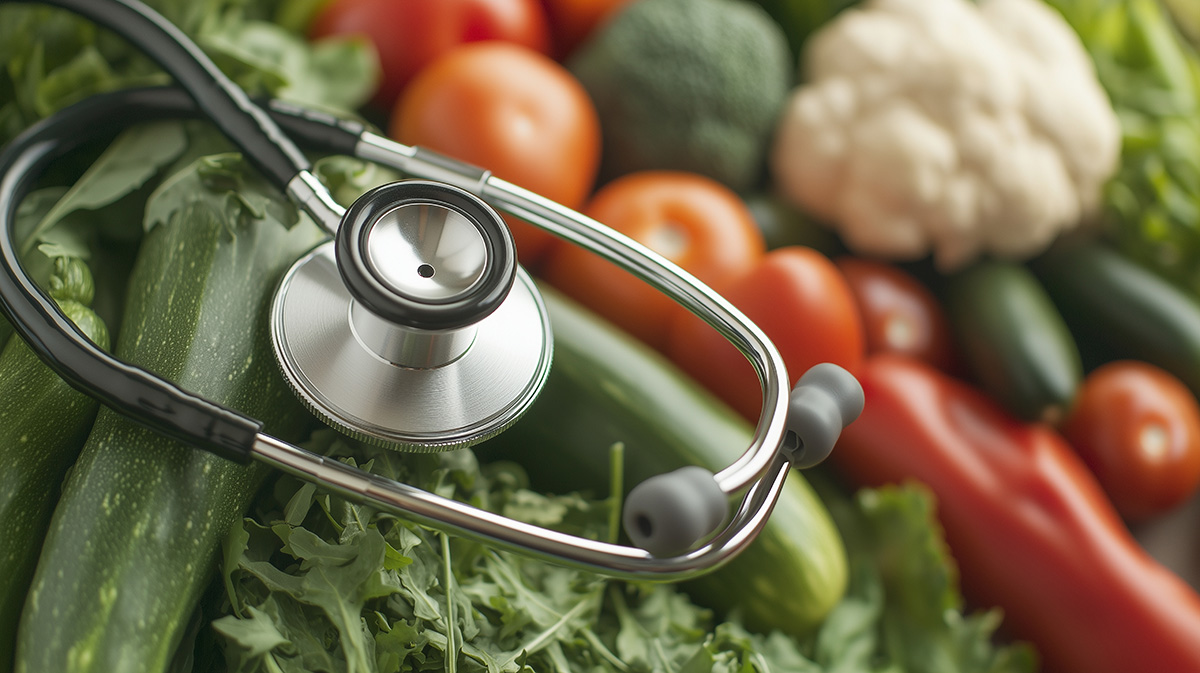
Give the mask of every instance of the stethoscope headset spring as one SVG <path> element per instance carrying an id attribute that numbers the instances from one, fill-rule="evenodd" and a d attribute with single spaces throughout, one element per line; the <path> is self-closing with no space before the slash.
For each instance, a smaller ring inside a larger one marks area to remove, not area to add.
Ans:
<path id="1" fill-rule="evenodd" d="M 137 0 L 47 0 L 121 34 L 157 61 L 182 86 L 123 90 L 90 97 L 28 128 L 0 152 L 0 305 L 20 336 L 65 380 L 115 410 L 167 436 L 238 462 L 257 460 L 351 498 L 368 502 L 419 523 L 514 551 L 616 577 L 665 580 L 688 578 L 719 566 L 752 541 L 768 518 L 790 468 L 812 466 L 827 457 L 842 429 L 862 411 L 863 392 L 851 375 L 832 364 L 809 369 L 789 395 L 783 358 L 763 333 L 723 298 L 654 252 L 584 216 L 459 161 L 380 137 L 357 123 L 274 100 L 258 105 L 226 78 L 187 36 Z M 705 320 L 745 353 L 760 378 L 764 404 L 750 447 L 716 474 L 696 465 L 653 477 L 634 487 L 624 499 L 623 524 L 635 547 L 590 540 L 516 521 L 330 460 L 266 434 L 256 420 L 197 396 L 145 370 L 116 359 L 88 340 L 22 269 L 13 227 L 18 206 L 47 165 L 82 145 L 136 123 L 183 117 L 206 117 L 230 138 L 256 167 L 330 236 L 296 263 L 283 277 L 272 308 L 272 340 L 282 373 L 312 411 L 348 436 L 409 450 L 440 450 L 470 446 L 505 429 L 532 404 L 548 375 L 552 358 L 551 326 L 536 286 L 516 261 L 512 239 L 496 209 L 514 215 L 627 268 Z M 413 177 L 372 189 L 344 210 L 316 179 L 297 141 L 315 151 L 359 157 Z M 326 360 L 329 348 L 344 350 L 352 344 L 352 378 Z M 742 495 L 732 513 L 729 500 Z"/>

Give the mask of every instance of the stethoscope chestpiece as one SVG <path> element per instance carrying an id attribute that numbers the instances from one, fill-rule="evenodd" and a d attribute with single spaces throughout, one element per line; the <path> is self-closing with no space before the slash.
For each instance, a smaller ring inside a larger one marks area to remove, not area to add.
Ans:
<path id="1" fill-rule="evenodd" d="M 533 403 L 549 372 L 552 346 L 548 316 L 533 282 L 517 264 L 511 235 L 500 216 L 480 198 L 447 183 L 407 180 L 376 187 L 349 207 L 335 238 L 299 260 L 283 278 L 272 309 L 272 342 L 284 376 L 312 411 L 356 438 L 412 450 L 439 450 L 463 447 L 487 439 L 510 425 Z"/>

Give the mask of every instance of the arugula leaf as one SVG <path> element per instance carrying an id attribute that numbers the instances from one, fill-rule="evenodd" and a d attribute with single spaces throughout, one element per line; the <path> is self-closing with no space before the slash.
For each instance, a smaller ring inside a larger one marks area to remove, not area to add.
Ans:
<path id="1" fill-rule="evenodd" d="M 214 60 L 242 87 L 252 91 L 268 91 L 279 97 L 297 103 L 332 110 L 352 110 L 372 95 L 377 84 L 379 69 L 374 50 L 360 39 L 344 39 L 323 41 L 311 44 L 277 25 L 264 22 L 226 21 L 202 37 L 202 45 Z"/>
<path id="2" fill-rule="evenodd" d="M 280 633 L 273 617 L 260 609 L 249 605 L 246 614 L 237 626 L 225 631 L 225 625 L 238 621 L 230 617 L 223 617 L 213 621 L 213 628 L 227 637 L 231 647 L 237 647 L 243 650 L 243 657 L 250 659 L 259 659 L 274 649 L 290 644 L 289 640 Z"/>
<path id="3" fill-rule="evenodd" d="M 511 673 L 527 671 L 886 673 L 1031 673 L 1033 656 L 1025 646 L 996 646 L 992 641 L 999 614 L 964 615 L 955 572 L 936 523 L 931 494 L 916 486 L 862 491 L 852 498 L 826 486 L 832 511 L 846 536 L 852 567 L 851 589 L 821 627 L 807 639 L 748 632 L 734 620 L 721 622 L 672 585 L 617 582 L 587 573 L 493 550 L 466 540 L 455 540 L 283 476 L 263 494 L 254 516 L 229 538 L 226 555 L 227 614 L 215 623 L 230 671 L 360 671 L 481 671 Z M 599 538 L 608 537 L 609 515 L 619 501 L 532 493 L 520 468 L 507 463 L 480 466 L 469 449 L 443 454 L 401 454 L 353 443 L 322 429 L 308 447 L 383 476 L 549 526 Z"/>

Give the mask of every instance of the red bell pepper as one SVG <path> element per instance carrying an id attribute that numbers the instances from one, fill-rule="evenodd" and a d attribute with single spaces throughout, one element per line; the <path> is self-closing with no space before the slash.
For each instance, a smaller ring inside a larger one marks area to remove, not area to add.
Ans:
<path id="1" fill-rule="evenodd" d="M 939 515 L 949 547 L 958 564 L 965 594 L 975 604 L 1001 606 L 1011 633 L 1037 646 L 1048 673 L 1127 673 L 1134 671 L 1185 673 L 1200 671 L 1200 596 L 1180 578 L 1149 556 L 1135 541 L 1093 477 L 1068 444 L 1050 427 L 1019 422 L 983 393 L 920 362 L 903 356 L 872 356 L 857 373 L 867 399 L 862 415 L 844 431 L 832 456 L 839 470 L 863 486 L 919 480 L 937 493 Z"/>

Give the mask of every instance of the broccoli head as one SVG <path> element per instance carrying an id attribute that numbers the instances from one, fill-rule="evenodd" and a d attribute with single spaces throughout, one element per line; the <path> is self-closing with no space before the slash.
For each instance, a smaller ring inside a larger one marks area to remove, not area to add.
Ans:
<path id="1" fill-rule="evenodd" d="M 627 6 L 573 56 L 568 65 L 592 96 L 601 120 L 604 146 L 602 180 L 634 171 L 650 169 L 686 170 L 706 175 L 740 191 L 752 187 L 763 173 L 766 149 L 792 80 L 791 57 L 783 31 L 760 7 L 741 0 L 639 0 Z"/>

